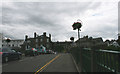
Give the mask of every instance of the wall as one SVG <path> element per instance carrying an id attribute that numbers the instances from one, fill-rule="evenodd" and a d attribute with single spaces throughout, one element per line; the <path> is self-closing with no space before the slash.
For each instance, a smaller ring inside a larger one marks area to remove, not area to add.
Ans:
<path id="1" fill-rule="evenodd" d="M 0 32 L 0 48 L 2 48 L 2 34 Z"/>
<path id="2" fill-rule="evenodd" d="M 21 48 L 20 44 L 21 45 L 22 45 L 24 41 L 22 40 L 11 40 L 8 44 L 10 47 L 17 47 Z M 5 46 L 7 46 L 7 42 L 4 40 L 3 41 L 2 45 Z"/>

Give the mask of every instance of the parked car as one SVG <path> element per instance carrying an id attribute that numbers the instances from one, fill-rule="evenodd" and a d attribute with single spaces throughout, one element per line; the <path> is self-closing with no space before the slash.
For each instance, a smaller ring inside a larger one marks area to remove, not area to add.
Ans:
<path id="1" fill-rule="evenodd" d="M 22 58 L 22 53 L 18 52 L 17 52 L 13 49 L 9 47 L 2 47 L 0 50 L 0 56 L 2 56 L 2 62 L 6 62 L 18 59 L 18 60 Z"/>
<path id="2" fill-rule="evenodd" d="M 50 54 L 50 51 L 48 50 L 46 50 L 46 54 Z"/>
<path id="3" fill-rule="evenodd" d="M 46 54 L 55 54 L 55 52 L 51 50 L 46 50 Z"/>
<path id="4" fill-rule="evenodd" d="M 30 49 L 25 50 L 25 56 L 34 56 L 38 55 L 38 53 L 37 49 L 33 48 L 28 48 Z"/>
<path id="5" fill-rule="evenodd" d="M 42 45 L 41 44 L 40 48 L 37 49 L 38 53 L 41 54 L 45 54 L 46 52 L 46 48 Z"/>

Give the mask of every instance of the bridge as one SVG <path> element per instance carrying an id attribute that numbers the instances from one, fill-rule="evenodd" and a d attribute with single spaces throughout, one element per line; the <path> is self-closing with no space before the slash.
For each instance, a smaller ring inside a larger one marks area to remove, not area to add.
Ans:
<path id="1" fill-rule="evenodd" d="M 71 53 L 75 59 L 76 62 L 81 72 L 114 72 L 118 74 L 120 73 L 120 52 L 116 51 L 106 50 L 90 48 L 86 48 L 74 47 L 73 49 L 72 47 Z"/>
<path id="2" fill-rule="evenodd" d="M 30 74 L 34 74 L 54 72 L 58 73 L 61 72 L 70 73 L 74 73 L 78 74 L 82 72 L 114 72 L 118 74 L 120 74 L 120 52 L 116 51 L 97 49 L 87 48 L 73 47 L 70 51 L 69 53 L 64 53 L 52 54 L 48 54 L 36 56 L 30 57 L 24 57 L 20 60 L 13 61 L 6 63 L 3 64 L 2 67 L 3 74 L 10 73 L 12 73 L 11 72 L 15 74 L 18 73 L 28 72 Z"/>

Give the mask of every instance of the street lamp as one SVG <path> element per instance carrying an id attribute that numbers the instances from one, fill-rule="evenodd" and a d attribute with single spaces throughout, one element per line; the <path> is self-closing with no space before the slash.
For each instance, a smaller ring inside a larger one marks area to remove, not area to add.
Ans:
<path id="1" fill-rule="evenodd" d="M 73 31 L 74 30 L 78 29 L 78 39 L 80 43 L 80 36 L 79 31 L 82 31 L 80 29 L 82 26 L 82 21 L 78 19 L 76 23 L 75 21 L 72 26 L 73 27 Z M 82 50 L 80 44 L 78 43 L 79 44 L 78 48 L 79 46 L 81 50 L 80 51 L 80 61 L 81 59 L 80 63 L 82 67 Z M 76 52 L 78 52 L 77 49 Z M 79 23 L 79 21 L 80 21 L 80 22 Z M 82 69 L 82 68 L 81 67 L 81 69 Z"/>
<path id="2" fill-rule="evenodd" d="M 72 26 L 73 27 L 73 31 L 74 30 L 78 29 L 78 40 L 80 37 L 79 31 L 81 31 L 80 28 L 82 27 L 82 23 L 78 21 L 80 21 L 81 20 L 77 20 L 77 22 L 74 22 Z"/>

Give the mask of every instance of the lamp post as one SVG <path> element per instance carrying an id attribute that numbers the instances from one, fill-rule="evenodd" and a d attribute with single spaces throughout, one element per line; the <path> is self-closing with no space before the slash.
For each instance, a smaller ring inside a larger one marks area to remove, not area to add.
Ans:
<path id="1" fill-rule="evenodd" d="M 78 29 L 78 39 L 80 39 L 80 35 L 79 31 L 81 31 L 80 28 L 82 27 L 82 23 L 78 21 L 82 21 L 81 20 L 77 20 L 77 22 L 74 22 L 72 26 L 73 27 L 73 31 L 74 30 Z"/>
<path id="2" fill-rule="evenodd" d="M 74 30 L 78 29 L 78 39 L 80 43 L 80 35 L 79 31 L 82 31 L 80 29 L 82 26 L 82 21 L 78 19 L 76 23 L 75 21 L 72 26 L 73 27 L 73 31 Z M 81 70 L 82 72 L 82 50 L 79 42 L 78 45 L 78 46 L 80 50 L 80 53 L 76 48 L 76 50 L 77 55 L 80 55 L 80 59 L 81 61 L 80 60 Z M 80 21 L 80 22 L 79 23 L 79 21 Z"/>

